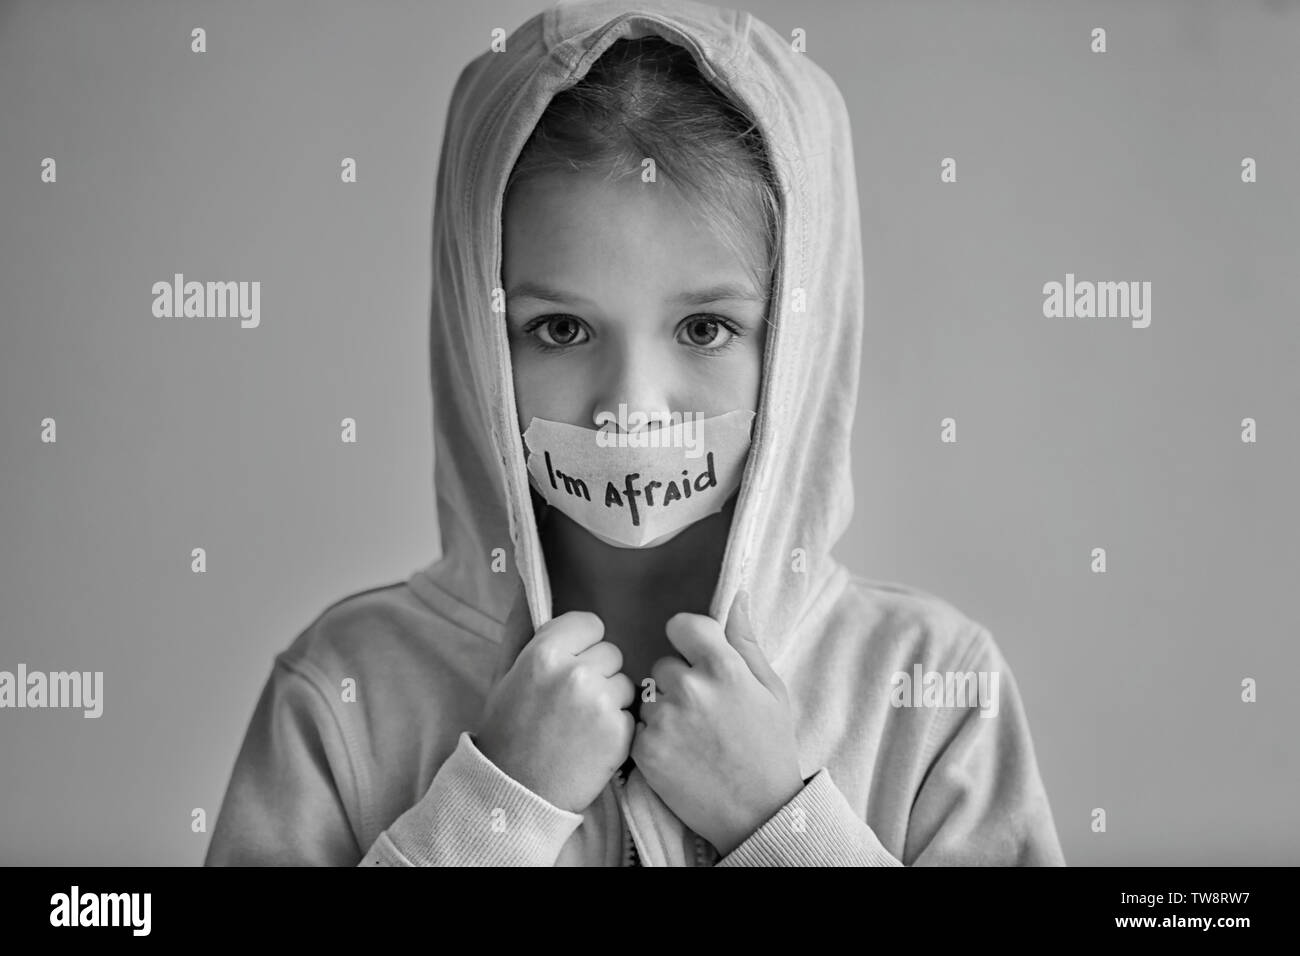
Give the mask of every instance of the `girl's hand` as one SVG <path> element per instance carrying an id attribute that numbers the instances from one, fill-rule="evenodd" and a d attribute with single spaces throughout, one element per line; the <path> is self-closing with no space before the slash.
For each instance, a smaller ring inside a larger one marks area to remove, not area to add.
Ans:
<path id="1" fill-rule="evenodd" d="M 489 690 L 482 721 L 473 739 L 481 753 L 507 775 L 560 809 L 580 814 L 596 798 L 626 758 L 634 730 L 634 719 L 627 709 L 637 697 L 634 684 L 621 672 L 622 654 L 615 644 L 603 641 L 604 624 L 594 612 L 570 611 L 550 620 L 533 634 L 526 604 L 518 603 L 505 630 L 529 639 L 503 677 Z"/>
<path id="2" fill-rule="evenodd" d="M 725 857 L 795 796 L 804 785 L 799 766 L 796 735 L 786 689 L 755 642 L 748 614 L 748 595 L 742 592 L 729 616 L 726 632 L 709 616 L 681 612 L 667 621 L 666 636 L 683 657 L 661 657 L 651 670 L 655 699 L 644 701 L 630 753 L 648 784 L 687 827 L 706 838 Z"/>

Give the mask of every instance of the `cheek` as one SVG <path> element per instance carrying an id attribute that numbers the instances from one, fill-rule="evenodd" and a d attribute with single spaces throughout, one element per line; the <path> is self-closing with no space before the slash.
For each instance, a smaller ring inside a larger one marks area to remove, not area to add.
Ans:
<path id="1" fill-rule="evenodd" d="M 542 356 L 525 348 L 512 352 L 513 381 L 518 422 L 522 434 L 534 417 L 551 421 L 572 422 L 572 409 L 578 396 L 577 389 L 568 378 L 561 374 Z"/>
<path id="2" fill-rule="evenodd" d="M 739 409 L 757 411 L 760 392 L 761 374 L 761 354 L 753 354 L 749 348 L 739 348 L 724 357 L 694 360 L 680 378 L 678 394 L 687 404 L 677 411 L 702 413 L 708 418 Z"/>
<path id="3" fill-rule="evenodd" d="M 728 394 L 725 401 L 720 404 L 726 405 L 726 410 L 743 409 L 757 411 L 761 392 L 763 351 L 759 348 L 747 348 L 737 354 L 729 376 Z"/>
<path id="4" fill-rule="evenodd" d="M 760 402 L 765 346 L 764 341 L 760 339 L 755 346 L 746 352 L 746 391 L 744 396 L 746 404 L 739 406 L 757 411 Z"/>

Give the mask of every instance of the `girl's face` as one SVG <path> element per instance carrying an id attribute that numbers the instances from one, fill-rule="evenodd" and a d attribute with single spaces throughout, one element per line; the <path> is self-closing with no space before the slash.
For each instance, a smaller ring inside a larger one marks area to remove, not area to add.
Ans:
<path id="1" fill-rule="evenodd" d="M 519 427 L 524 432 L 533 417 L 589 428 L 599 427 L 605 412 L 617 422 L 620 402 L 629 414 L 699 413 L 707 418 L 738 409 L 757 411 L 765 335 L 766 291 L 755 286 L 751 271 L 708 229 L 690 221 L 685 203 L 673 188 L 632 177 L 607 183 L 598 174 L 549 174 L 513 189 L 503 213 L 503 276 Z M 755 257 L 765 254 L 760 236 L 753 236 L 747 252 Z"/>

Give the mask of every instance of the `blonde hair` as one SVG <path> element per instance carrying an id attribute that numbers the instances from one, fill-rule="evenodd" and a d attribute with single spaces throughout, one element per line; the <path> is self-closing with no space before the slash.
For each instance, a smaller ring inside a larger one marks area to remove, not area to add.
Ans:
<path id="1" fill-rule="evenodd" d="M 662 175 L 678 189 L 696 215 L 711 226 L 742 262 L 750 258 L 747 251 L 754 232 L 760 233 L 761 262 L 749 264 L 758 289 L 768 295 L 778 246 L 779 199 L 771 164 L 757 125 L 741 109 L 705 79 L 688 50 L 658 36 L 615 40 L 579 82 L 553 97 L 521 151 L 505 187 L 507 203 L 512 188 L 552 172 L 608 171 L 607 179 L 640 174 L 644 157 L 654 158 L 657 179 Z"/>

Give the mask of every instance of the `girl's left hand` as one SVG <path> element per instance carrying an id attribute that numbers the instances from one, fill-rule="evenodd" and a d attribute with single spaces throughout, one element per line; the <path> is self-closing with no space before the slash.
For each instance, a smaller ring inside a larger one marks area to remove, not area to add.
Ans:
<path id="1" fill-rule="evenodd" d="M 648 783 L 679 819 L 726 856 L 793 798 L 804 786 L 799 765 L 795 729 L 786 689 L 755 641 L 748 613 L 748 595 L 743 592 L 730 613 L 725 634 L 713 617 L 682 612 L 673 616 L 666 624 L 666 636 L 683 657 L 661 657 L 652 668 L 655 701 L 644 700 L 630 753 Z"/>

